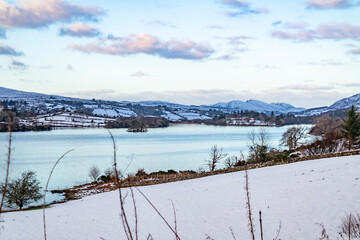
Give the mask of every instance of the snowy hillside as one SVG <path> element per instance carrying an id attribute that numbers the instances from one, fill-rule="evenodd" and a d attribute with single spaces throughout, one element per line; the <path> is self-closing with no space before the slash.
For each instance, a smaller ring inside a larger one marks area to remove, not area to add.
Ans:
<path id="1" fill-rule="evenodd" d="M 305 110 L 301 112 L 298 112 L 297 115 L 302 116 L 318 115 L 332 111 L 345 110 L 349 109 L 350 108 L 354 105 L 356 108 L 360 108 L 360 94 L 357 94 L 350 97 L 341 99 L 341 100 L 335 102 L 335 103 L 328 107 L 322 107 L 310 109 Z"/>
<path id="2" fill-rule="evenodd" d="M 324 225 L 332 239 L 336 239 L 338 227 L 345 213 L 360 212 L 360 155 L 309 161 L 257 169 L 249 171 L 249 176 L 252 208 L 256 230 L 256 238 L 259 239 L 258 210 L 263 212 L 264 239 L 273 239 L 281 221 L 280 239 L 319 239 L 321 231 L 320 223 Z M 197 179 L 144 187 L 139 187 L 159 210 L 173 227 L 174 218 L 171 200 L 175 204 L 179 237 L 183 240 L 197 240 L 206 239 L 206 234 L 217 240 L 233 240 L 229 228 L 231 228 L 238 240 L 250 239 L 246 215 L 244 181 L 244 171 L 227 174 Z M 73 239 L 126 239 L 124 235 L 120 217 L 118 191 L 112 191 L 61 204 L 55 205 L 46 210 L 47 227 L 48 239 L 68 240 Z M 42 210 L 31 211 L 4 213 L 0 228 L 1 239 L 21 240 L 26 239 L 43 239 Z M 149 233 L 157 240 L 175 239 L 171 232 L 136 189 L 134 189 L 139 221 L 139 239 L 146 239 Z M 131 199 L 128 195 L 126 199 L 126 209 L 131 220 L 130 224 L 134 227 Z"/>
<path id="3" fill-rule="evenodd" d="M 344 109 L 351 108 L 352 104 L 353 105 L 360 108 L 360 94 L 356 94 L 348 98 L 344 98 L 336 102 L 329 107 L 331 109 Z"/>
<path id="4" fill-rule="evenodd" d="M 17 90 L 0 87 L 0 100 L 7 100 L 5 99 L 12 100 L 29 98 L 36 98 L 47 97 L 47 95 L 30 92 L 19 91 Z"/>
<path id="5" fill-rule="evenodd" d="M 305 110 L 302 108 L 296 108 L 293 106 L 289 104 L 285 103 L 273 103 L 269 104 L 261 101 L 255 100 L 249 100 L 245 102 L 243 101 L 233 101 L 222 103 L 218 103 L 213 105 L 207 106 L 210 107 L 219 108 L 231 111 L 252 111 L 269 113 L 273 112 L 276 114 L 294 112 Z"/>
<path id="6" fill-rule="evenodd" d="M 26 110 L 35 109 L 40 114 L 47 114 L 53 111 L 58 111 L 62 109 L 69 111 L 87 112 L 95 115 L 107 117 L 115 117 L 154 116 L 158 117 L 162 116 L 172 121 L 176 121 L 200 119 L 208 119 L 213 117 L 209 111 L 216 109 L 217 113 L 212 112 L 212 114 L 229 113 L 236 111 L 254 111 L 269 114 L 273 113 L 280 114 L 294 113 L 300 116 L 318 115 L 325 112 L 349 108 L 353 105 L 360 107 L 360 93 L 351 97 L 339 100 L 329 107 L 322 107 L 310 109 L 297 108 L 290 104 L 286 103 L 267 103 L 257 100 L 221 102 L 211 105 L 202 105 L 198 106 L 192 105 L 185 105 L 161 101 L 142 101 L 138 102 L 120 101 L 94 100 L 74 98 L 20 91 L 6 88 L 0 87 L 0 101 L 17 101 L 20 106 L 16 106 L 18 110 Z"/>

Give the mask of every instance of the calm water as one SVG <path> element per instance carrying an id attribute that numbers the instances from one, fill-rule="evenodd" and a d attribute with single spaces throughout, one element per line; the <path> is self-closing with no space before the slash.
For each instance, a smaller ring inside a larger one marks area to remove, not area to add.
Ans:
<path id="1" fill-rule="evenodd" d="M 228 127 L 197 125 L 177 125 L 166 128 L 160 129 L 150 129 L 145 133 L 129 133 L 124 129 L 113 129 L 112 132 L 117 142 L 118 162 L 121 169 L 126 168 L 133 154 L 133 160 L 127 171 L 129 173 L 134 173 L 140 168 L 144 168 L 147 173 L 155 171 L 172 169 L 177 170 L 196 170 L 206 167 L 204 163 L 210 149 L 215 144 L 223 148 L 225 152 L 231 155 L 239 154 L 241 149 L 247 155 L 248 133 L 252 130 L 259 130 L 259 127 Z M 59 164 L 55 170 L 48 189 L 62 189 L 91 181 L 88 175 L 89 168 L 95 164 L 102 171 L 112 166 L 113 148 L 107 129 L 67 129 L 65 130 L 55 130 L 47 132 L 26 132 L 14 133 L 12 159 L 10 173 L 11 177 L 19 177 L 23 171 L 29 170 L 36 171 L 37 176 L 44 187 L 48 176 L 55 161 L 68 150 L 73 149 Z M 0 133 L 0 153 L 1 179 L 4 175 L 7 148 L 7 133 Z M 280 136 L 289 127 L 267 128 L 270 134 L 272 146 L 278 147 Z M 49 200 L 54 200 L 55 196 L 49 196 Z"/>

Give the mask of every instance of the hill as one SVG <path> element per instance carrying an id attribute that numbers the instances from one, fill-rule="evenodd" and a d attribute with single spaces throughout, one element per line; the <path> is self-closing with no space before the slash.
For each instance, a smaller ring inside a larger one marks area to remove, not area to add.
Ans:
<path id="1" fill-rule="evenodd" d="M 347 213 L 359 211 L 360 185 L 359 175 L 360 165 L 359 156 L 350 156 L 310 161 L 250 170 L 249 175 L 252 207 L 257 236 L 259 235 L 258 210 L 263 212 L 264 239 L 273 239 L 281 221 L 280 239 L 319 239 L 321 231 L 320 224 L 324 224 L 332 238 L 336 237 L 341 218 Z M 229 229 L 231 227 L 237 239 L 250 239 L 247 223 L 245 201 L 244 178 L 244 171 L 226 174 L 184 181 L 144 187 L 140 188 L 170 223 L 173 227 L 174 215 L 171 201 L 173 201 L 176 211 L 178 231 L 181 239 L 206 239 L 206 234 L 215 239 L 233 239 Z M 117 191 L 112 191 L 61 204 L 57 204 L 46 210 L 48 235 L 48 239 L 125 239 L 120 217 L 119 197 Z M 29 211 L 4 213 L 4 220 L 1 224 L 1 234 L 4 239 L 43 239 L 42 210 Z M 139 239 L 147 239 L 149 232 L 156 239 L 174 239 L 172 233 L 136 189 L 134 189 L 136 204 L 138 213 L 139 233 Z M 133 208 L 129 194 L 126 200 L 126 210 L 133 227 Z"/>

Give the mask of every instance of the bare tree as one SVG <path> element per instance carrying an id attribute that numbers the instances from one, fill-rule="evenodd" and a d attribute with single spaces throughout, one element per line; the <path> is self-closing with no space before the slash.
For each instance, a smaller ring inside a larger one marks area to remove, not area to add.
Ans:
<path id="1" fill-rule="evenodd" d="M 223 149 L 221 147 L 220 149 L 216 146 L 218 145 L 214 145 L 211 149 L 209 153 L 209 159 L 207 160 L 206 161 L 210 171 L 214 171 L 216 168 L 216 166 L 219 162 L 220 161 L 228 155 L 225 153 L 223 153 Z"/>
<path id="2" fill-rule="evenodd" d="M 36 178 L 36 173 L 32 171 L 22 172 L 22 176 L 9 182 L 7 187 L 5 196 L 6 198 L 6 202 L 10 207 L 15 205 L 21 209 L 25 206 L 42 198 L 42 196 L 40 193 L 40 182 Z"/>
<path id="3" fill-rule="evenodd" d="M 304 138 L 305 138 L 307 130 L 308 130 L 307 127 L 304 127 L 300 126 L 298 127 L 292 127 L 287 129 L 287 131 L 282 134 L 282 137 L 280 141 L 281 142 L 280 144 L 288 147 L 290 151 L 291 150 L 295 150 L 298 146 L 300 140 Z"/>
<path id="4" fill-rule="evenodd" d="M 245 161 L 245 157 L 242 151 L 240 151 L 240 155 L 239 156 L 233 155 L 235 156 L 230 156 L 226 158 L 224 163 L 226 168 L 232 168 L 236 166 L 240 166 L 241 162 Z"/>
<path id="5" fill-rule="evenodd" d="M 90 178 L 92 178 L 93 181 L 96 181 L 98 177 L 99 177 L 101 173 L 98 167 L 94 165 L 89 169 L 89 174 L 88 174 Z"/>
<path id="6" fill-rule="evenodd" d="M 266 128 L 262 128 L 259 132 L 252 131 L 248 134 L 249 142 L 249 152 L 248 161 L 253 162 L 265 162 L 269 159 L 268 158 L 267 154 L 269 150 L 269 142 L 270 136 Z"/>

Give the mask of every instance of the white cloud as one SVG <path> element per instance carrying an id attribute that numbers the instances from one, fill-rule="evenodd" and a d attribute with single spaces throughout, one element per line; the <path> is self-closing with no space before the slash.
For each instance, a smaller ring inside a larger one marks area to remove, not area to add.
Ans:
<path id="1" fill-rule="evenodd" d="M 12 4 L 8 3 L 3 0 L 0 0 L 0 25 L 9 28 L 34 28 L 45 27 L 56 22 L 69 22 L 77 19 L 81 19 L 85 21 L 96 21 L 98 16 L 105 13 L 100 9 L 81 5 L 73 4 L 69 2 L 61 0 L 21 0 L 17 1 L 17 4 Z"/>
<path id="2" fill-rule="evenodd" d="M 111 35 L 106 38 L 103 38 L 94 43 L 83 45 L 74 44 L 67 46 L 71 49 L 86 53 L 97 53 L 111 55 L 117 55 L 121 56 L 138 54 L 143 53 L 141 54 L 155 55 L 163 58 L 172 59 L 183 59 L 198 60 L 207 58 L 215 51 L 206 43 L 196 43 L 192 41 L 176 41 L 178 40 L 163 41 L 153 35 L 145 33 L 141 33 L 136 35 L 132 35 L 125 37 L 115 37 Z"/>
<path id="3" fill-rule="evenodd" d="M 96 37 L 100 35 L 101 33 L 98 29 L 87 25 L 83 23 L 77 23 L 68 28 L 62 27 L 60 30 L 59 34 L 62 36 L 82 37 Z"/>

